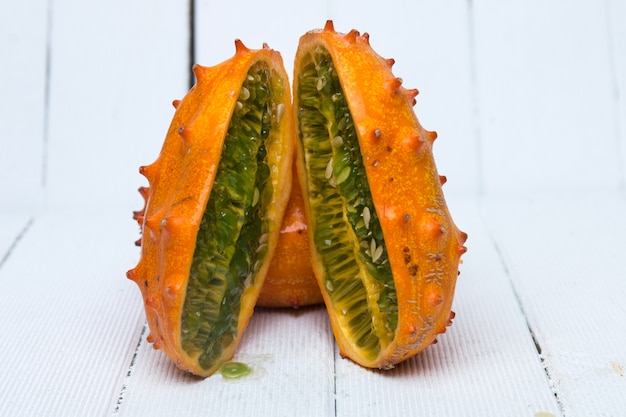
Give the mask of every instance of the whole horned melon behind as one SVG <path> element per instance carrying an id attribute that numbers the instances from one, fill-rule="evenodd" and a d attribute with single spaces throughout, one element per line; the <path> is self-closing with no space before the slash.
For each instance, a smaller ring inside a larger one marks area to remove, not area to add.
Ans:
<path id="1" fill-rule="evenodd" d="M 309 225 L 313 269 L 326 304 L 335 336 L 343 355 L 366 367 L 389 368 L 423 350 L 450 324 L 454 314 L 451 310 L 460 257 L 466 250 L 463 244 L 468 236 L 456 227 L 449 213 L 441 187 L 445 179 L 438 175 L 431 149 L 437 134 L 423 129 L 413 111 L 417 91 L 404 88 L 401 80 L 392 73 L 393 60 L 380 57 L 369 45 L 369 36 L 354 30 L 346 34 L 336 32 L 330 20 L 324 29 L 312 31 L 301 37 L 296 56 L 294 74 L 294 110 L 298 135 L 298 168 Z"/>
<path id="2" fill-rule="evenodd" d="M 146 206 L 134 216 L 142 227 L 140 262 L 126 274 L 139 286 L 143 297 L 150 333 L 148 340 L 168 355 L 180 369 L 205 377 L 214 373 L 223 362 L 231 358 L 252 313 L 278 239 L 278 234 L 291 187 L 294 125 L 289 82 L 280 55 L 266 46 L 259 50 L 250 50 L 237 40 L 235 56 L 213 67 L 194 66 L 197 83 L 181 101 L 173 102 L 176 110 L 159 156 L 153 164 L 141 167 L 140 171 L 149 180 L 149 187 L 140 188 Z"/>

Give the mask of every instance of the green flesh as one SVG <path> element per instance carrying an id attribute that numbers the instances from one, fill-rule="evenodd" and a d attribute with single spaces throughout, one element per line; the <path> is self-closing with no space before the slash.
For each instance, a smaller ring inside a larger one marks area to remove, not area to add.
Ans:
<path id="1" fill-rule="evenodd" d="M 322 260 L 324 271 L 324 289 L 332 301 L 334 311 L 348 337 L 367 359 L 372 359 L 391 342 L 394 336 L 398 318 L 397 296 L 381 228 L 369 188 L 357 135 L 349 109 L 330 55 L 324 48 L 319 46 L 304 61 L 298 79 L 299 102 L 298 117 L 300 137 L 304 151 L 315 246 Z"/>
<path id="2" fill-rule="evenodd" d="M 181 345 L 190 356 L 198 356 L 198 364 L 205 369 L 213 368 L 225 348 L 237 338 L 237 329 L 241 306 L 241 297 L 245 289 L 254 285 L 257 273 L 267 257 L 267 236 L 268 230 L 267 207 L 271 203 L 273 190 L 266 158 L 266 147 L 270 137 L 272 119 L 276 118 L 276 108 L 278 99 L 282 94 L 279 81 L 264 63 L 257 63 L 249 71 L 240 93 L 225 140 L 216 176 L 198 232 L 181 319 Z"/>

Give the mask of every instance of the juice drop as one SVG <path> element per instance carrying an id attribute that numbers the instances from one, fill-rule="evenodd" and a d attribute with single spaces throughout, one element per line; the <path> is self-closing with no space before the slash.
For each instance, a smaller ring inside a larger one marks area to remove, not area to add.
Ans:
<path id="1" fill-rule="evenodd" d="M 239 362 L 226 362 L 220 367 L 219 372 L 224 378 L 231 379 L 239 378 L 249 374 L 251 370 L 246 364 Z"/>

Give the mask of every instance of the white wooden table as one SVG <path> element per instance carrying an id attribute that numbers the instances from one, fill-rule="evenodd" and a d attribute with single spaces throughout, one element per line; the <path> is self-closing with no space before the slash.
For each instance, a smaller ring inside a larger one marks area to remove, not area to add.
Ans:
<path id="1" fill-rule="evenodd" d="M 119 0 L 86 2 L 77 0 L 2 1 L 0 5 L 0 370 L 0 416 L 498 416 L 626 417 L 626 24 L 625 0 L 542 1 L 538 0 L 358 1 L 333 0 L 299 5 L 291 0 L 269 0 L 249 5 L 238 2 L 211 1 Z M 174 111 L 170 103 L 188 90 L 191 62 L 213 65 L 233 55 L 235 37 L 254 49 L 266 42 L 283 53 L 289 72 L 300 34 L 323 25 L 327 18 L 334 19 L 337 31 L 366 30 L 376 51 L 397 61 L 394 69 L 407 86 L 420 88 L 416 110 L 424 127 L 440 133 L 434 149 L 440 173 L 447 175 L 446 196 L 456 222 L 470 236 L 454 304 L 457 318 L 439 343 L 390 372 L 367 371 L 339 357 L 323 307 L 256 311 L 235 357 L 251 366 L 253 374 L 235 381 L 218 376 L 200 380 L 178 372 L 163 354 L 149 346 L 140 292 L 124 275 L 138 261 L 137 229 L 130 212 L 142 206 L 136 187 L 145 185 L 136 168 L 155 159 Z"/>

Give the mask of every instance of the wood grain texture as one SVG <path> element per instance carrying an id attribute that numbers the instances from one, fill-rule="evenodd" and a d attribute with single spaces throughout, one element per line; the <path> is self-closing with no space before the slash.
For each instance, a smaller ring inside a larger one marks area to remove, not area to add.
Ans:
<path id="1" fill-rule="evenodd" d="M 0 195 L 0 212 L 17 211 L 35 212 L 42 204 L 43 175 L 45 167 L 45 159 L 48 92 L 47 62 L 49 55 L 49 25 L 47 0 L 34 0 L 27 2 L 17 2 L 11 5 L 5 4 L 0 5 L 0 106 Z"/>
<path id="2" fill-rule="evenodd" d="M 0 416 L 23 416 L 46 415 L 54 416 L 109 415 L 114 408 L 126 370 L 131 360 L 143 321 L 140 296 L 123 275 L 127 264 L 134 262 L 134 250 L 129 251 L 126 242 L 133 237 L 134 227 L 119 221 L 117 216 L 68 216 L 55 213 L 38 217 L 0 270 L 0 282 L 5 290 L 0 295 L 0 311 L 2 334 L 0 369 L 3 375 L 0 385 L 3 400 L 0 404 Z M 91 239 L 96 234 L 100 239 Z"/>
<path id="3" fill-rule="evenodd" d="M 134 416 L 209 415 L 232 416 L 252 415 L 259 416 L 287 416 L 294 415 L 329 416 L 334 414 L 334 392 L 332 334 L 322 307 L 274 310 L 262 309 L 253 315 L 247 330 L 233 360 L 245 363 L 251 368 L 252 373 L 240 379 L 226 379 L 218 374 L 204 380 L 178 371 L 162 352 L 156 351 L 143 340 L 131 376 L 125 383 L 125 391 L 119 409 L 118 416 Z"/>
<path id="4" fill-rule="evenodd" d="M 621 156 L 615 129 L 614 93 L 615 87 L 610 66 L 612 51 L 609 46 L 606 4 L 588 0 L 567 3 L 534 1 L 508 3 L 486 0 L 472 1 L 476 46 L 476 67 L 481 139 L 483 145 L 482 166 L 486 194 L 492 195 L 563 191 L 581 192 L 601 188 L 617 191 L 621 182 Z"/>
<path id="5" fill-rule="evenodd" d="M 254 373 L 240 380 L 193 379 L 181 373 L 146 341 L 145 319 L 138 290 L 123 276 L 140 255 L 132 243 L 139 235 L 130 213 L 140 207 L 138 166 L 155 160 L 173 112 L 170 102 L 186 93 L 189 76 L 189 3 L 157 1 L 90 3 L 39 0 L 27 3 L 5 2 L 0 7 L 0 206 L 0 360 L 0 416 L 79 416 L 230 415 L 287 416 L 407 415 L 536 417 L 545 412 L 560 417 L 623 416 L 626 383 L 624 247 L 626 200 L 626 47 L 624 3 L 619 0 L 560 2 L 474 0 L 442 4 L 364 1 L 358 10 L 347 0 L 298 5 L 282 0 L 270 0 L 247 10 L 237 2 L 195 1 L 196 61 L 207 66 L 233 55 L 235 37 L 254 48 L 267 41 L 291 65 L 299 35 L 333 17 L 337 29 L 368 31 L 375 50 L 396 60 L 394 71 L 408 87 L 420 88 L 416 110 L 424 127 L 440 132 L 434 149 L 439 171 L 450 179 L 444 188 L 454 220 L 470 234 L 453 305 L 458 317 L 437 344 L 389 373 L 368 371 L 338 357 L 324 308 L 256 312 L 235 358 L 251 365 Z"/>
<path id="6" fill-rule="evenodd" d="M 564 196 L 543 200 L 533 200 L 521 205 L 519 201 L 490 201 L 484 204 L 484 213 L 509 274 L 525 315 L 541 352 L 541 357 L 564 415 L 568 417 L 599 416 L 620 416 L 626 407 L 626 379 L 624 373 L 626 362 L 626 325 L 623 319 L 626 313 L 626 287 L 624 283 L 623 262 L 626 246 L 623 237 L 626 232 L 626 197 L 594 192 L 588 195 Z"/>
<path id="7" fill-rule="evenodd" d="M 55 0 L 52 15 L 50 82 L 50 117 L 48 137 L 47 205 L 54 208 L 91 207 L 125 207 L 129 210 L 137 210 L 143 204 L 136 191 L 138 185 L 145 185 L 137 172 L 139 166 L 154 160 L 158 154 L 174 111 L 171 100 L 180 99 L 187 90 L 188 71 L 191 65 L 188 58 L 188 4 L 163 0 L 151 1 L 145 0 L 130 2 L 119 0 L 89 4 L 72 0 Z"/>

